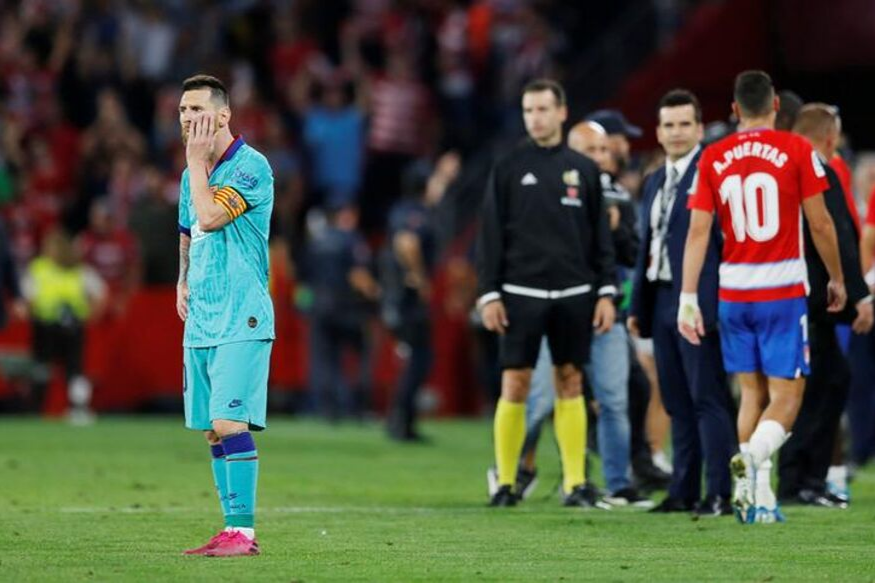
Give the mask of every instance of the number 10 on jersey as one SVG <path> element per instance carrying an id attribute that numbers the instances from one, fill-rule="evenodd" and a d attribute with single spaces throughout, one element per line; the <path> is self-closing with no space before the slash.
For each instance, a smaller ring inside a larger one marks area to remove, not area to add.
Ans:
<path id="1" fill-rule="evenodd" d="M 779 206 L 777 181 L 769 173 L 757 172 L 744 177 L 737 174 L 726 177 L 720 185 L 721 203 L 728 203 L 734 236 L 738 242 L 744 242 L 748 236 L 756 242 L 765 242 L 775 237 L 779 229 Z"/>

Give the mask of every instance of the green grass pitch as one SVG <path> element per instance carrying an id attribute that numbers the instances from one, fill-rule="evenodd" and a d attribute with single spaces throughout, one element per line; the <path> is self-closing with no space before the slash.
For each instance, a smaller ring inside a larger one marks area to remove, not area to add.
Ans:
<path id="1" fill-rule="evenodd" d="M 220 527 L 220 515 L 211 482 L 208 450 L 199 434 L 182 429 L 180 419 L 106 417 L 92 427 L 76 428 L 57 422 L 8 418 L 0 420 L 0 472 L 3 509 L 0 521 L 0 581 L 216 581 L 656 581 L 875 581 L 875 470 L 870 468 L 857 475 L 850 510 L 787 507 L 788 524 L 740 526 L 731 518 L 694 520 L 684 515 L 654 516 L 637 510 L 591 511 L 561 508 L 554 493 L 559 474 L 557 456 L 548 439 L 541 450 L 541 483 L 531 500 L 514 509 L 487 509 L 484 473 L 491 460 L 491 423 L 484 421 L 441 421 L 428 423 L 425 431 L 435 439 L 429 447 L 388 443 L 378 425 L 326 425 L 277 417 L 257 441 L 262 466 L 257 526 L 262 556 L 220 559 L 180 556 L 180 550 L 201 544 Z"/>

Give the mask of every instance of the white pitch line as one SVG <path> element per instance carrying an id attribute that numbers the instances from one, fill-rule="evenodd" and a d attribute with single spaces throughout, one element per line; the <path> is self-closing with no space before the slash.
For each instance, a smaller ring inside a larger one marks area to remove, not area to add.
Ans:
<path id="1" fill-rule="evenodd" d="M 411 507 L 336 506 L 326 507 L 290 506 L 259 508 L 258 513 L 295 514 L 338 514 L 353 513 L 376 514 L 393 514 L 397 515 L 414 514 L 419 515 L 457 513 L 482 512 L 481 508 L 466 507 L 448 508 Z M 213 508 L 205 507 L 150 507 L 146 506 L 138 507 L 129 506 L 113 507 L 63 507 L 59 509 L 61 513 L 78 514 L 102 514 L 121 513 L 126 514 L 173 513 L 214 512 Z"/>

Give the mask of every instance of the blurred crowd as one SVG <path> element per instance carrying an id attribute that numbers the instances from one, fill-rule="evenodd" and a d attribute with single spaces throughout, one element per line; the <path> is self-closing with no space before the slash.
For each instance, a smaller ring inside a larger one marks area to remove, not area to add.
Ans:
<path id="1" fill-rule="evenodd" d="M 195 72 L 207 72 L 224 79 L 231 93 L 234 132 L 268 156 L 277 181 L 271 247 L 278 273 L 297 280 L 296 305 L 316 319 L 341 307 L 351 297 L 355 338 L 368 317 L 380 310 L 381 284 L 358 278 L 348 287 L 344 250 L 332 250 L 332 237 L 356 242 L 359 271 L 376 278 L 393 208 L 408 195 L 418 197 L 429 183 L 438 200 L 452 183 L 456 185 L 428 260 L 431 268 L 438 250 L 462 232 L 474 215 L 495 143 L 519 137 L 518 94 L 523 84 L 533 76 L 559 75 L 593 35 L 583 34 L 608 21 L 613 11 L 598 7 L 586 19 L 562 2 L 513 0 L 337 0 L 332 2 L 247 0 L 218 3 L 196 0 L 137 1 L 133 0 L 17 0 L 0 5 L 0 213 L 5 231 L 4 254 L 24 277 L 36 258 L 52 255 L 58 241 L 69 247 L 64 263 L 85 266 L 104 282 L 109 292 L 91 310 L 88 317 L 123 314 L 130 296 L 142 286 L 173 285 L 177 276 L 177 208 L 179 176 L 185 165 L 177 114 L 181 80 Z M 312 290 L 327 286 L 337 292 L 314 303 Z M 340 290 L 320 266 L 335 263 Z M 334 361 L 316 354 L 315 367 Z M 13 314 L 25 314 L 22 302 L 14 302 Z M 13 284 L 6 295 L 21 293 Z"/>
<path id="2" fill-rule="evenodd" d="M 271 247 L 278 270 L 296 281 L 291 302 L 310 319 L 311 379 L 315 406 L 331 417 L 370 407 L 369 330 L 377 320 L 393 331 L 408 365 L 393 405 L 396 434 L 410 434 L 411 387 L 422 382 L 433 357 L 420 340 L 427 334 L 435 271 L 444 267 L 451 277 L 441 296 L 452 313 L 467 315 L 474 302 L 471 229 L 494 155 L 523 134 L 519 106 L 520 88 L 533 77 L 572 78 L 572 67 L 631 0 L 580 9 L 560 0 L 239 0 L 219 3 L 202 0 L 16 0 L 0 4 L 0 208 L 9 259 L 21 274 L 60 240 L 72 246 L 66 260 L 85 265 L 103 281 L 108 293 L 96 294 L 92 314 L 122 313 L 131 294 L 142 286 L 171 285 L 176 282 L 178 258 L 177 208 L 179 177 L 185 163 L 177 115 L 181 80 L 199 71 L 223 78 L 231 92 L 232 130 L 268 157 L 277 180 Z M 662 163 L 659 155 L 638 152 L 634 150 L 619 180 L 635 196 L 644 173 Z M 677 26 L 684 2 L 665 2 L 652 34 L 656 43 Z M 484 334 L 480 382 L 493 399 L 498 387 L 491 341 Z M 875 159 L 862 155 L 856 163 L 855 193 L 867 196 L 875 182 Z M 341 353 L 350 349 L 361 355 L 360 380 L 339 378 Z"/>

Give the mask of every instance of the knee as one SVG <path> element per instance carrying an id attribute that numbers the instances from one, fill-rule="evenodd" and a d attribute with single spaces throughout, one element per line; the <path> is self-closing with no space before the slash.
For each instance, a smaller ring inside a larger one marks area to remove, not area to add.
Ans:
<path id="1" fill-rule="evenodd" d="M 248 423 L 229 420 L 218 419 L 212 421 L 213 431 L 208 433 L 214 433 L 220 439 L 236 434 L 248 431 Z"/>
<path id="2" fill-rule="evenodd" d="M 557 367 L 556 371 L 557 387 L 556 385 L 557 396 L 562 399 L 570 399 L 578 397 L 582 394 L 582 376 L 579 368 L 571 364 L 565 364 Z"/>
<path id="3" fill-rule="evenodd" d="M 502 383 L 502 397 L 504 400 L 516 403 L 521 403 L 525 402 L 528 395 L 531 376 L 530 371 L 518 370 L 505 370 L 503 374 Z"/>
<path id="4" fill-rule="evenodd" d="M 209 445 L 217 445 L 221 442 L 219 435 L 215 431 L 209 430 L 204 432 L 204 436 Z"/>
<path id="5" fill-rule="evenodd" d="M 601 409 L 605 414 L 612 415 L 628 415 L 628 394 L 626 390 L 617 390 L 617 387 L 605 387 L 608 390 L 600 391 L 597 397 L 599 401 Z"/>

